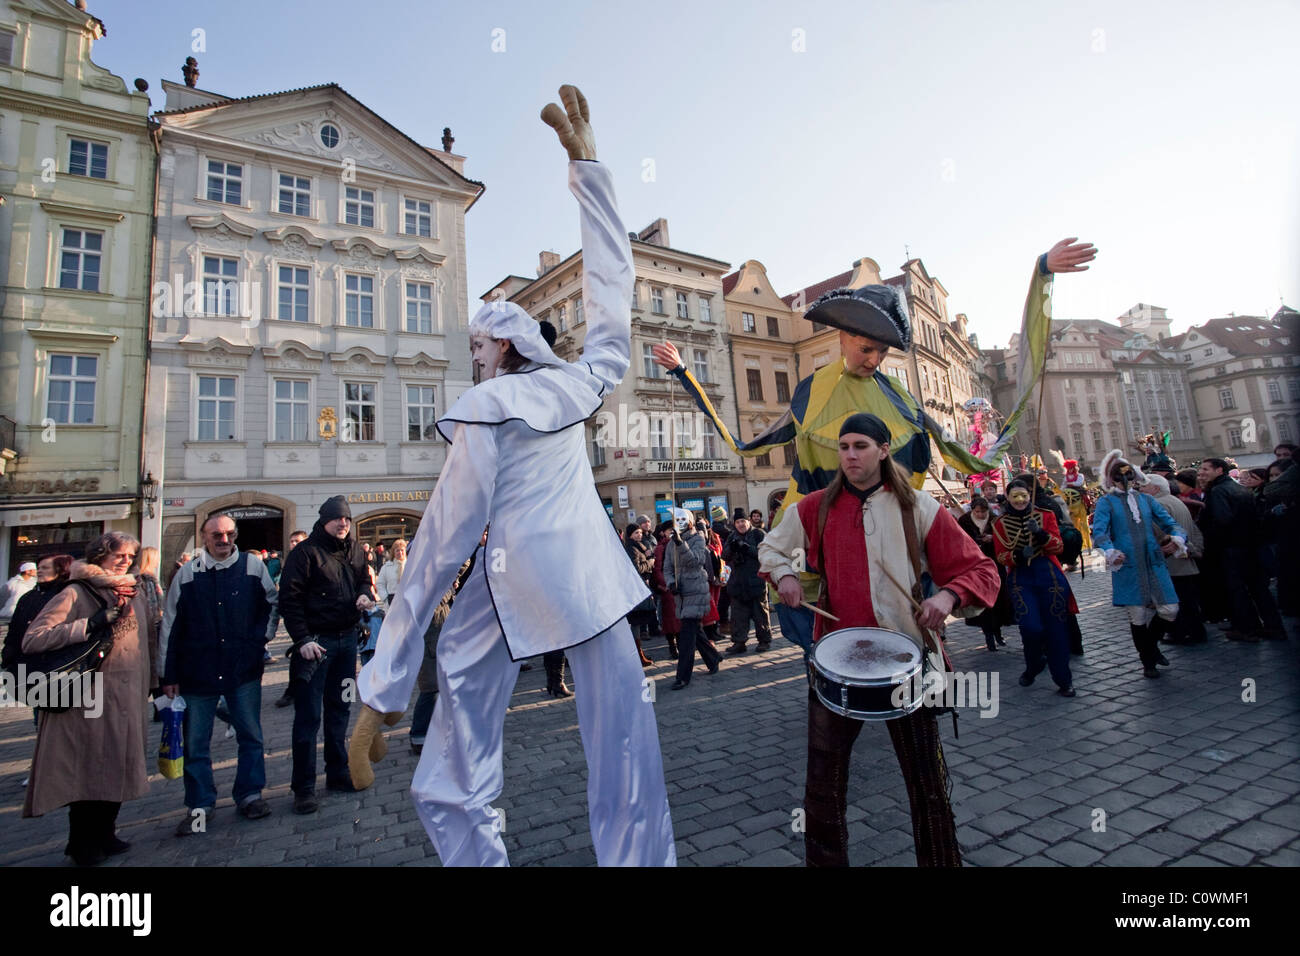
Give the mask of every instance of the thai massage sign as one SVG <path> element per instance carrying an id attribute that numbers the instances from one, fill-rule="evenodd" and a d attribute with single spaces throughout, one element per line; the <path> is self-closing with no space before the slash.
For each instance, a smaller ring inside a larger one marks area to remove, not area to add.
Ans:
<path id="1" fill-rule="evenodd" d="M 650 460 L 646 462 L 646 474 L 669 474 L 675 471 L 679 474 L 694 473 L 708 473 L 729 472 L 733 470 L 733 464 L 726 460 L 692 459 L 679 459 L 675 463 L 669 460 Z"/>

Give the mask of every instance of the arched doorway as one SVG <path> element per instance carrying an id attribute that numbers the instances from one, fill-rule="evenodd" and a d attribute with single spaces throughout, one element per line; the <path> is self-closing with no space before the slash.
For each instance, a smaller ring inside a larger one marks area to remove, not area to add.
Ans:
<path id="1" fill-rule="evenodd" d="M 378 514 L 368 514 L 356 520 L 356 534 L 359 543 L 368 543 L 374 548 L 382 544 L 386 549 L 390 548 L 393 541 L 400 537 L 409 542 L 413 539 L 420 522 L 421 515 L 413 512 L 405 511 L 394 511 Z"/>
<path id="2" fill-rule="evenodd" d="M 241 551 L 258 552 L 263 551 L 283 551 L 286 545 L 283 510 L 271 506 L 258 504 L 238 506 L 218 509 L 212 513 L 230 517 L 236 521 L 238 529 L 238 546 Z"/>

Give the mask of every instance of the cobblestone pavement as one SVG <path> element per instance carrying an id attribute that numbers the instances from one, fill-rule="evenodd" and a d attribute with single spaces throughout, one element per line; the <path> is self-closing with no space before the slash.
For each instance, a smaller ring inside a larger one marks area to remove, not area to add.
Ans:
<path id="1" fill-rule="evenodd" d="M 1084 580 L 1070 574 L 1079 601 L 1087 656 L 1072 659 L 1078 698 L 1060 698 L 1046 673 L 1029 689 L 1016 684 L 1023 665 L 1016 629 L 1007 630 L 1008 647 L 989 654 L 977 629 L 949 623 L 950 649 L 958 671 L 983 671 L 999 680 L 995 718 L 964 710 L 956 741 L 947 717 L 942 725 L 959 835 L 967 865 L 1300 865 L 1300 627 L 1288 618 L 1291 640 L 1250 645 L 1227 642 L 1214 627 L 1207 646 L 1165 648 L 1173 664 L 1158 681 L 1143 678 L 1122 611 L 1111 607 L 1109 577 L 1095 565 Z M 806 736 L 806 687 L 799 650 L 779 637 L 768 654 L 727 658 L 715 678 L 700 670 L 687 691 L 668 693 L 673 677 L 660 640 L 651 645 L 659 727 L 681 865 L 796 865 L 802 862 L 802 836 L 791 827 L 803 794 Z M 302 818 L 290 812 L 290 709 L 272 707 L 288 676 L 279 659 L 264 679 L 263 718 L 272 816 L 252 823 L 236 816 L 229 794 L 235 771 L 235 741 L 214 733 L 213 755 L 220 800 L 206 835 L 176 839 L 172 832 L 182 813 L 182 783 L 152 775 L 149 795 L 123 806 L 119 833 L 134 846 L 111 865 L 438 865 L 407 792 L 415 762 L 407 741 L 408 717 L 388 734 L 390 754 L 377 768 L 376 786 L 360 794 L 325 794 L 319 814 Z M 513 864 L 588 865 L 595 863 L 586 819 L 585 766 L 573 701 L 547 698 L 540 660 L 520 677 L 505 725 L 506 789 L 496 805 L 505 812 L 505 839 Z M 867 726 L 856 745 L 850 785 L 850 857 L 855 865 L 915 865 L 906 795 L 884 727 Z M 0 707 L 0 864 L 62 865 L 67 823 L 63 809 L 34 820 L 20 820 L 23 788 L 35 739 L 30 709 Z M 152 724 L 151 755 L 156 748 L 159 724 Z"/>

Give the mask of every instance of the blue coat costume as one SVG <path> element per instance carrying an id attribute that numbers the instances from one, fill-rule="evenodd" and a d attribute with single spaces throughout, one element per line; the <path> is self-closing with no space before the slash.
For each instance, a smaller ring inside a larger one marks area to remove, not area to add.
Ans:
<path id="1" fill-rule="evenodd" d="M 1111 491 L 1098 500 L 1093 514 L 1092 535 L 1094 545 L 1108 551 L 1117 550 L 1123 552 L 1126 558 L 1125 563 L 1112 574 L 1113 606 L 1148 606 L 1178 604 L 1178 598 L 1154 532 L 1155 526 L 1171 536 L 1187 539 L 1187 533 L 1155 499 L 1144 493 L 1135 493 L 1142 523 L 1135 522 L 1123 492 Z"/>

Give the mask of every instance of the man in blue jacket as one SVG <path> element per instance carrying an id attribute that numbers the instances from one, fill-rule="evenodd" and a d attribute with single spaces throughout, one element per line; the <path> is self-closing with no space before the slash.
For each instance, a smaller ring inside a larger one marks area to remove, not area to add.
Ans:
<path id="1" fill-rule="evenodd" d="M 260 710 L 265 647 L 271 637 L 272 610 L 277 600 L 277 588 L 259 556 L 237 550 L 237 523 L 227 515 L 209 515 L 200 529 L 204 547 L 174 575 L 169 588 L 162 626 L 161 651 L 164 661 L 162 689 L 170 699 L 182 693 L 186 704 L 184 720 L 184 787 L 187 812 L 176 830 L 178 836 L 205 833 L 217 798 L 210 756 L 210 741 L 219 698 L 224 695 L 237 740 L 238 760 L 233 796 L 239 813 L 251 821 L 270 815 L 270 805 L 261 796 L 265 775 Z"/>

